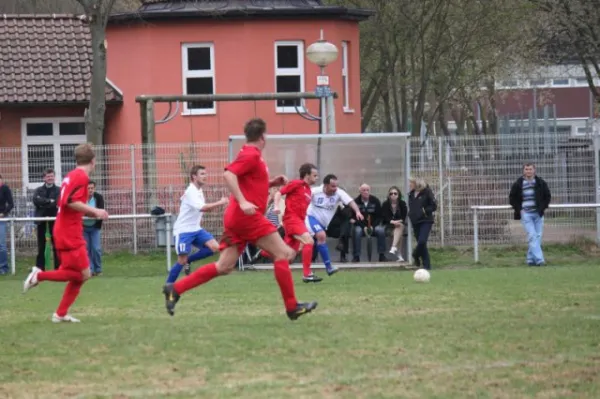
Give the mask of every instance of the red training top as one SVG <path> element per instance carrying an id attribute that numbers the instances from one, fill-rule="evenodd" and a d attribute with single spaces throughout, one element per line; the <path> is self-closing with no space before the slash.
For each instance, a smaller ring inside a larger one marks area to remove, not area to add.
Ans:
<path id="1" fill-rule="evenodd" d="M 88 199 L 88 190 L 89 178 L 85 171 L 80 168 L 77 168 L 67 174 L 62 183 L 58 203 L 58 209 L 57 218 L 53 229 L 54 243 L 57 250 L 72 250 L 86 245 L 83 235 L 83 213 L 74 210 L 67 205 L 71 203 L 78 202 L 87 203 Z"/>
<path id="2" fill-rule="evenodd" d="M 311 200 L 311 187 L 303 180 L 297 179 L 291 181 L 280 190 L 281 194 L 286 196 L 285 203 L 286 206 L 283 221 L 298 218 L 302 221 L 306 218 L 307 210 Z"/>
<path id="3" fill-rule="evenodd" d="M 257 147 L 249 145 L 244 145 L 233 162 L 224 169 L 236 175 L 241 192 L 246 200 L 258 207 L 257 213 L 265 214 L 269 193 L 269 174 L 267 165 L 262 157 L 261 152 Z M 234 212 L 240 216 L 244 215 L 235 197 L 231 194 L 230 201 L 230 206 L 234 207 Z"/>

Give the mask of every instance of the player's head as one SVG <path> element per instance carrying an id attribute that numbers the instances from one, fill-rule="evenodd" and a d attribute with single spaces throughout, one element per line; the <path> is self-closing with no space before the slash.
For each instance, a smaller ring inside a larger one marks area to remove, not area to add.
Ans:
<path id="1" fill-rule="evenodd" d="M 523 165 L 523 174 L 525 178 L 531 179 L 535 174 L 535 166 L 533 163 L 529 162 L 528 162 Z"/>
<path id="2" fill-rule="evenodd" d="M 244 129 L 244 133 L 246 138 L 247 143 L 255 145 L 261 149 L 265 147 L 266 141 L 266 123 L 263 119 L 259 118 L 253 118 L 246 122 Z"/>
<path id="3" fill-rule="evenodd" d="M 206 168 L 202 165 L 195 165 L 191 168 L 190 173 L 190 181 L 198 187 L 200 187 L 205 184 L 208 175 L 207 174 Z"/>
<path id="4" fill-rule="evenodd" d="M 74 151 L 74 154 L 77 166 L 85 168 L 89 173 L 94 169 L 95 165 L 95 154 L 92 145 L 88 143 L 84 143 L 77 146 Z"/>
<path id="5" fill-rule="evenodd" d="M 318 171 L 316 166 L 310 163 L 306 163 L 300 166 L 299 173 L 300 179 L 304 180 L 307 184 L 311 185 L 315 184 L 318 178 Z"/>
<path id="6" fill-rule="evenodd" d="M 329 174 L 324 177 L 323 182 L 323 186 L 325 194 L 329 196 L 335 194 L 338 188 L 338 180 L 336 176 L 332 174 Z"/>
<path id="7" fill-rule="evenodd" d="M 359 187 L 359 191 L 362 199 L 367 201 L 370 195 L 370 187 L 368 184 L 364 183 Z"/>
<path id="8" fill-rule="evenodd" d="M 55 181 L 55 173 L 53 169 L 52 168 L 48 168 L 44 170 L 43 175 L 43 179 L 44 183 L 48 186 L 50 186 L 54 185 Z"/>

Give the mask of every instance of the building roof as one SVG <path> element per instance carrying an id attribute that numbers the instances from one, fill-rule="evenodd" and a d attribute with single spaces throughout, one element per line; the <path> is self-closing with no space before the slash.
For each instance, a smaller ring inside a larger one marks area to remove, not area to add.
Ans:
<path id="1" fill-rule="evenodd" d="M 274 19 L 291 18 L 336 19 L 360 21 L 365 20 L 374 14 L 373 10 L 324 5 L 322 0 L 142 0 L 142 6 L 135 12 L 113 14 L 108 22 L 140 21 L 151 20 L 167 20 L 191 18 L 197 19 L 201 18 L 216 19 L 250 19 L 269 18 Z"/>
<path id="2" fill-rule="evenodd" d="M 60 14 L 52 15 L 0 15 L 0 105 L 17 104 L 44 104 L 85 103 L 89 102 L 90 94 L 92 55 L 90 30 L 83 16 Z M 105 89 L 107 102 L 122 102 L 122 92 L 108 81 Z"/>

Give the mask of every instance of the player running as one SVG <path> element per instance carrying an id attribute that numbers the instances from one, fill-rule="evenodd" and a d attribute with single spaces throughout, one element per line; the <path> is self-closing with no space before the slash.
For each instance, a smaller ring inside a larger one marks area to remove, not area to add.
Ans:
<path id="1" fill-rule="evenodd" d="M 213 210 L 228 203 L 228 199 L 224 197 L 219 201 L 212 203 L 206 203 L 202 187 L 204 186 L 208 175 L 205 167 L 201 165 L 194 165 L 190 171 L 190 183 L 188 187 L 181 198 L 180 211 L 173 228 L 173 232 L 175 239 L 175 249 L 178 257 L 176 262 L 171 269 L 167 278 L 166 283 L 174 283 L 177 279 L 183 267 L 186 275 L 190 274 L 190 264 L 195 261 L 211 256 L 218 251 L 219 245 L 212 235 L 201 227 L 201 222 L 203 213 Z M 196 247 L 199 250 L 190 255 L 192 247 Z"/>
<path id="2" fill-rule="evenodd" d="M 300 166 L 299 173 L 300 179 L 293 180 L 276 192 L 274 196 L 274 210 L 277 215 L 281 212 L 279 206 L 282 196 L 285 196 L 285 211 L 283 215 L 283 225 L 285 232 L 284 242 L 297 252 L 302 250 L 303 276 L 304 283 L 313 282 L 319 282 L 323 280 L 311 272 L 310 268 L 314 241 L 306 227 L 305 221 L 307 210 L 311 200 L 311 186 L 315 184 L 318 178 L 318 172 L 316 166 L 310 163 L 306 163 Z M 259 254 L 270 259 L 270 255 L 263 250 Z"/>
<path id="3" fill-rule="evenodd" d="M 274 260 L 274 273 L 283 298 L 287 315 L 291 320 L 295 320 L 317 308 L 317 302 L 303 303 L 297 302 L 293 281 L 288 259 L 292 259 L 295 255 L 294 250 L 285 244 L 274 226 L 264 215 L 270 187 L 287 184 L 287 177 L 278 176 L 270 180 L 267 166 L 261 154 L 266 142 L 266 123 L 261 119 L 251 119 L 245 124 L 244 131 L 247 141 L 233 162 L 226 167 L 224 177 L 227 185 L 231 192 L 230 202 L 224 213 L 224 230 L 220 245 L 219 261 L 204 266 L 173 284 L 166 284 L 163 288 L 168 314 L 174 315 L 175 307 L 182 294 L 191 289 L 207 282 L 218 276 L 231 273 L 234 269 L 240 254 L 249 242 L 273 254 Z"/>
<path id="4" fill-rule="evenodd" d="M 337 177 L 332 174 L 327 174 L 323 180 L 323 185 L 313 188 L 311 194 L 311 202 L 308 208 L 305 222 L 309 233 L 317 239 L 317 249 L 325 265 L 327 274 L 331 276 L 339 270 L 336 267 L 332 266 L 328 249 L 326 242 L 326 230 L 334 216 L 340 202 L 345 205 L 350 206 L 355 213 L 356 220 L 363 220 L 364 218 L 354 200 L 343 190 L 338 187 Z"/>
<path id="5" fill-rule="evenodd" d="M 24 283 L 23 294 L 43 281 L 68 282 L 57 310 L 52 317 L 52 322 L 56 323 L 65 322 L 81 322 L 67 313 L 76 299 L 84 282 L 89 279 L 91 275 L 86 245 L 83 235 L 83 214 L 98 219 L 108 219 L 108 213 L 103 209 L 94 208 L 87 205 L 89 177 L 95 166 L 95 155 L 91 144 L 81 144 L 75 148 L 74 153 L 77 167 L 63 179 L 58 202 L 58 211 L 53 231 L 54 241 L 60 263 L 58 270 L 45 271 L 34 266 Z"/>

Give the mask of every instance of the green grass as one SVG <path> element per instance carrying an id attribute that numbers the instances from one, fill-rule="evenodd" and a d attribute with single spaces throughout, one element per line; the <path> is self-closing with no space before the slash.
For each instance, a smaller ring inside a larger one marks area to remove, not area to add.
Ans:
<path id="1" fill-rule="evenodd" d="M 134 257 L 123 253 L 105 257 L 105 275 L 86 284 L 72 311 L 83 323 L 54 325 L 48 320 L 59 300 L 64 284 L 44 283 L 24 296 L 20 292 L 28 258 L 19 262 L 19 276 L 0 278 L 0 397 L 17 398 L 369 398 L 479 398 L 559 397 L 600 398 L 600 270 L 595 252 L 586 244 L 546 248 L 549 267 L 524 268 L 522 247 L 482 250 L 482 265 L 472 267 L 472 252 L 452 249 L 434 251 L 432 279 L 429 284 L 414 284 L 411 273 L 397 270 L 343 271 L 317 285 L 296 284 L 299 299 L 319 300 L 319 309 L 293 323 L 284 316 L 281 300 L 271 272 L 244 272 L 221 278 L 183 296 L 173 319 L 166 314 L 160 288 L 164 279 L 164 257 L 159 254 Z"/>

